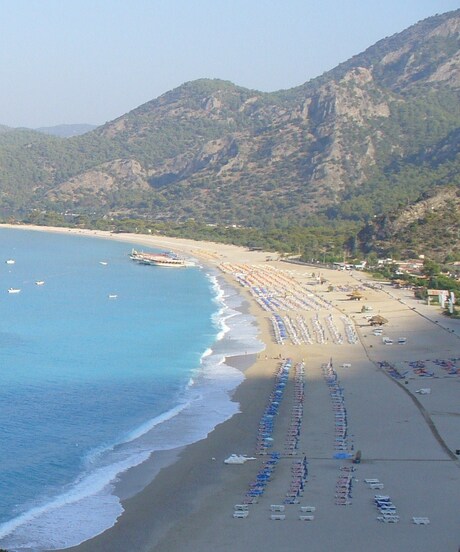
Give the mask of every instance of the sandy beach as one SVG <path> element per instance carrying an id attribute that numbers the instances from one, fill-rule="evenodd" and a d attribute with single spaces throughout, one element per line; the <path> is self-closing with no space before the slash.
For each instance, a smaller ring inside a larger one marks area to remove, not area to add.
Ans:
<path id="1" fill-rule="evenodd" d="M 41 231 L 75 233 L 177 251 L 221 270 L 222 275 L 241 292 L 260 329 L 260 339 L 267 345 L 263 353 L 232 358 L 232 364 L 245 372 L 245 379 L 231 398 L 240 404 L 240 412 L 218 427 L 205 439 L 180 450 L 153 455 L 149 462 L 119 483 L 125 511 L 112 529 L 70 550 L 77 552 L 213 552 L 248 549 L 257 552 L 269 549 L 312 552 L 366 550 L 378 551 L 458 552 L 460 541 L 460 321 L 445 318 L 436 307 L 424 305 L 407 290 L 397 290 L 384 282 L 377 284 L 361 272 L 334 271 L 279 261 L 273 253 L 248 251 L 234 246 L 162 237 L 37 227 L 22 227 Z M 388 319 L 379 336 L 374 334 L 368 318 L 378 313 Z M 223 462 L 233 453 L 256 458 L 235 466 Z M 378 509 L 373 496 L 386 495 L 391 506 Z M 362 300 L 350 300 L 349 293 L 359 289 Z M 362 456 L 359 465 L 351 462 L 359 450 Z M 142 489 L 145 479 L 153 480 Z M 383 336 L 393 341 L 385 345 Z"/>

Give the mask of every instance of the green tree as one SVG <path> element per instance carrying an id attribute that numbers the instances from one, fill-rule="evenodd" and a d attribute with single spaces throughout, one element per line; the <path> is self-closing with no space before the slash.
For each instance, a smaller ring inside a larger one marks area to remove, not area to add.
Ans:
<path id="1" fill-rule="evenodd" d="M 432 278 L 438 275 L 439 274 L 441 269 L 439 264 L 434 261 L 429 259 L 425 259 L 423 265 L 423 269 L 422 271 L 424 275 L 430 278 Z"/>

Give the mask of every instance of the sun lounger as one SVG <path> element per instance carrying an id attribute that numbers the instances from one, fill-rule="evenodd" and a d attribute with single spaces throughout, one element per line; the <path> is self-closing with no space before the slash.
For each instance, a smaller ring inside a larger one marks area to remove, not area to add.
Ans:
<path id="1" fill-rule="evenodd" d="M 304 513 L 307 512 L 313 512 L 317 509 L 316 508 L 315 506 L 301 506 L 300 509 L 300 511 Z"/>
<path id="2" fill-rule="evenodd" d="M 420 525 L 428 525 L 430 522 L 429 518 L 425 517 L 412 517 L 413 523 Z"/>
<path id="3" fill-rule="evenodd" d="M 304 521 L 313 521 L 314 519 L 314 515 L 301 515 L 303 514 L 299 515 L 299 520 Z"/>
<path id="4" fill-rule="evenodd" d="M 272 504 L 270 507 L 271 511 L 274 512 L 284 512 L 285 510 L 285 506 L 283 505 L 276 504 Z"/>
<path id="5" fill-rule="evenodd" d="M 235 518 L 244 518 L 248 517 L 249 512 L 247 511 L 234 511 L 233 516 Z"/>
<path id="6" fill-rule="evenodd" d="M 379 516 L 377 517 L 378 521 L 383 521 L 383 523 L 398 523 L 399 519 L 399 516 Z"/>
<path id="7" fill-rule="evenodd" d="M 248 505 L 246 504 L 238 504 L 234 505 L 234 510 L 237 511 L 247 511 L 248 509 Z"/>
<path id="8" fill-rule="evenodd" d="M 273 520 L 285 520 L 285 514 L 271 514 L 270 519 Z"/>
<path id="9" fill-rule="evenodd" d="M 383 483 L 372 483 L 369 485 L 371 489 L 383 489 L 384 487 Z"/>
<path id="10" fill-rule="evenodd" d="M 366 484 L 370 484 L 379 483 L 381 482 L 377 479 L 364 479 L 364 481 Z"/>

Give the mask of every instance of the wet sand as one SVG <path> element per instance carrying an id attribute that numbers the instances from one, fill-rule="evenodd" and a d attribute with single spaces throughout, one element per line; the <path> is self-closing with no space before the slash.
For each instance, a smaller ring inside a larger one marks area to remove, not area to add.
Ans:
<path id="1" fill-rule="evenodd" d="M 247 376 L 232 396 L 242 411 L 215 429 L 206 439 L 180 450 L 175 457 L 151 458 L 152 475 L 161 467 L 148 487 L 123 501 L 125 511 L 112 529 L 70 550 L 81 552 L 160 552 L 250 550 L 257 552 L 268 549 L 312 552 L 365 550 L 382 551 L 457 551 L 460 544 L 458 514 L 460 503 L 460 460 L 456 452 L 460 447 L 460 375 L 451 375 L 438 361 L 460 357 L 460 322 L 444 318 L 435 307 L 428 307 L 413 298 L 409 291 L 395 290 L 385 283 L 381 289 L 368 288 L 365 274 L 320 270 L 325 282 L 321 284 L 310 275 L 314 268 L 265 259 L 273 253 L 250 252 L 237 247 L 164 238 L 107 234 L 84 230 L 85 234 L 182 251 L 214 266 L 227 263 L 236 267 L 224 276 L 241 290 L 260 326 L 260 337 L 267 348 L 255 358 L 233 359 Z M 302 422 L 297 449 L 286 455 L 286 438 L 289 433 L 296 396 L 292 369 L 276 419 L 272 449 L 282 454 L 262 496 L 248 507 L 248 518 L 234 519 L 234 505 L 244 502 L 249 486 L 269 456 L 256 453 L 258 426 L 272 391 L 282 358 L 291 358 L 293 365 L 305 361 Z M 325 336 L 324 342 L 277 344 L 270 315 L 235 279 L 240 267 L 248 270 L 249 277 L 266 279 L 267 286 L 278 285 L 278 298 L 291 304 L 290 310 L 278 309 L 282 318 L 303 316 L 313 337 L 312 317 L 317 315 Z M 347 417 L 347 451 L 362 451 L 362 463 L 354 465 L 350 459 L 336 459 L 336 415 L 324 374 L 324 366 L 332 361 L 343 396 Z M 291 484 L 293 462 L 306 457 L 308 461 L 308 479 L 295 504 L 286 504 L 283 520 L 271 520 L 271 504 L 283 504 Z M 372 498 L 376 493 L 389 495 L 397 510 L 398 524 L 378 521 L 379 513 Z M 379 313 L 389 320 L 382 330 L 394 343 L 386 346 L 380 336 L 374 336 L 366 316 Z M 300 288 L 303 294 L 329 302 L 313 311 L 293 303 Z M 345 473 L 351 473 L 351 492 L 346 505 L 337 504 L 338 484 Z M 353 321 L 359 341 L 352 344 L 344 337 L 343 315 Z M 241 465 L 228 465 L 223 462 L 232 452 L 258 458 Z M 330 315 L 344 342 L 336 343 L 325 320 Z M 313 521 L 299 519 L 301 506 L 315 506 Z M 363 481 L 367 478 L 378 478 L 385 488 L 374 491 Z M 347 294 L 358 286 L 364 297 L 359 301 L 351 301 Z M 380 363 L 384 361 L 404 377 L 397 380 Z M 429 525 L 415 525 L 412 517 L 427 517 Z M 424 361 L 422 373 L 409 363 Z M 397 344 L 398 337 L 406 337 L 406 344 Z M 373 311 L 361 313 L 363 303 Z M 429 388 L 431 393 L 422 394 L 417 391 Z"/>

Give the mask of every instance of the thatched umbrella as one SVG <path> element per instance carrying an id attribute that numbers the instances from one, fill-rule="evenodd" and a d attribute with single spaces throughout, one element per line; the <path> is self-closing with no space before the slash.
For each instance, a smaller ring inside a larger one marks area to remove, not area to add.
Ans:
<path id="1" fill-rule="evenodd" d="M 364 296 L 363 295 L 359 290 L 354 290 L 353 292 L 347 295 L 350 299 L 351 300 L 362 300 L 360 299 Z"/>
<path id="2" fill-rule="evenodd" d="M 369 321 L 372 326 L 377 325 L 382 325 L 388 323 L 388 320 L 382 316 L 380 315 L 376 315 L 372 317 L 371 317 Z"/>

